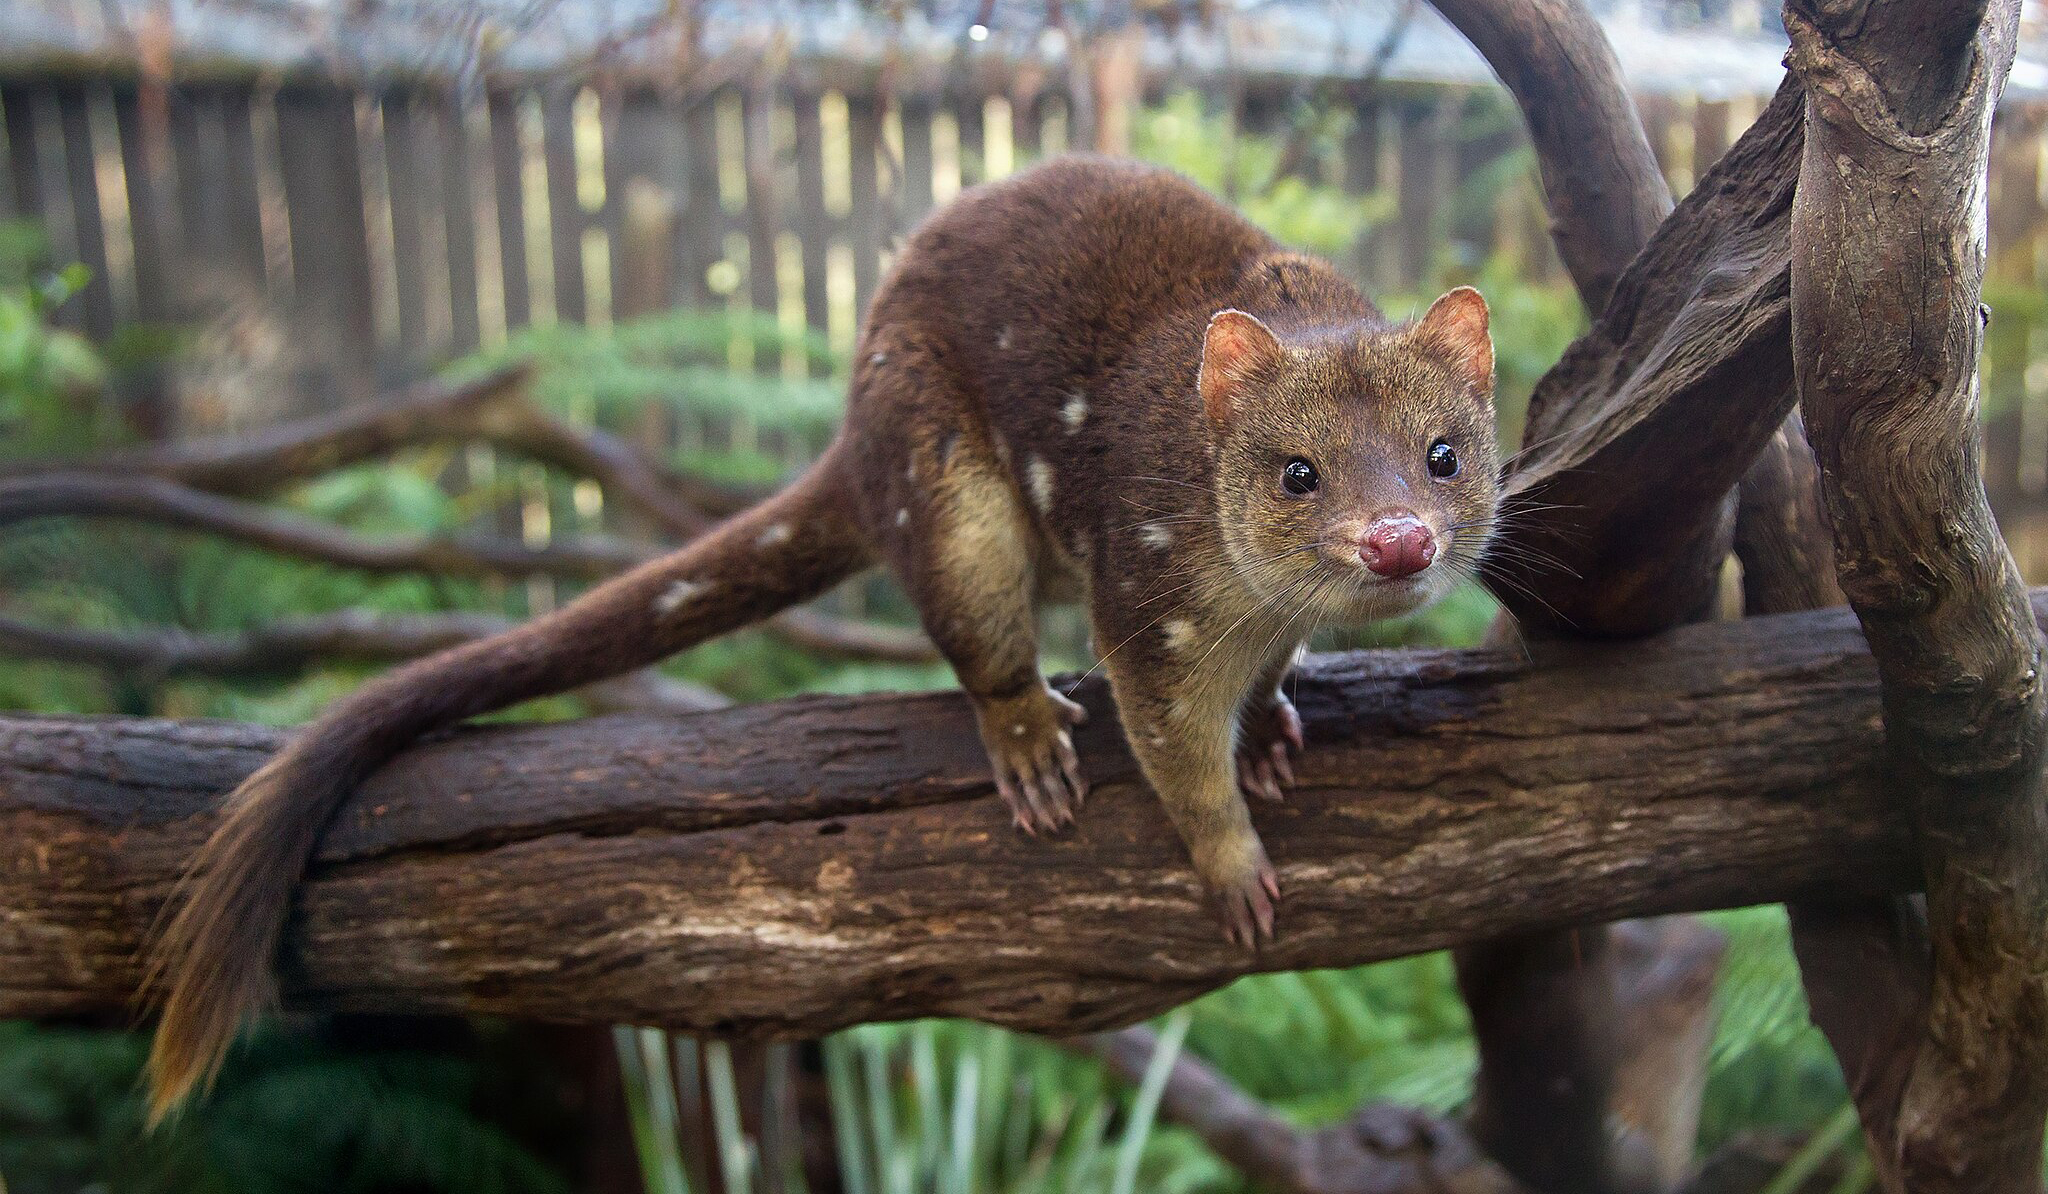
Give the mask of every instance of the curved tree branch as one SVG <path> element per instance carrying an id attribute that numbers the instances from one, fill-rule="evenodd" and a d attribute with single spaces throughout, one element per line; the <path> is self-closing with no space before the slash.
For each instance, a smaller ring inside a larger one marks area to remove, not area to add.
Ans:
<path id="1" fill-rule="evenodd" d="M 369 537 L 269 507 L 213 495 L 158 478 L 53 472 L 0 481 L 0 527 L 30 518 L 64 516 L 121 517 L 205 532 L 305 559 L 371 572 L 516 577 L 541 574 L 583 579 L 600 578 L 654 557 L 658 550 L 604 537 L 564 537 L 537 547 L 484 535 Z M 769 618 L 762 627 L 791 645 L 822 657 L 896 663 L 931 663 L 941 658 L 928 639 L 914 629 L 851 620 L 796 608 Z M 236 659 L 267 648 L 281 650 L 280 673 L 297 672 L 320 661 L 324 633 L 298 626 L 270 635 L 202 648 L 202 640 L 173 631 L 161 632 L 139 654 L 162 661 L 222 654 Z M 393 626 L 370 633 L 383 636 L 367 655 L 341 650 L 337 658 L 357 662 L 405 659 L 468 639 L 448 637 L 452 623 L 427 636 Z M 119 666 L 125 652 L 109 642 L 99 661 Z M 352 627 L 345 636 L 365 643 L 366 623 Z M 19 644 L 35 641 L 18 633 L 11 640 Z"/>
<path id="2" fill-rule="evenodd" d="M 750 505 L 760 495 L 690 478 L 653 460 L 627 442 L 600 429 L 574 427 L 534 405 L 524 394 L 529 369 L 517 365 L 460 385 L 422 383 L 402 393 L 331 413 L 277 424 L 250 433 L 182 441 L 73 460 L 41 461 L 0 467 L 0 477 L 34 476 L 58 471 L 158 477 L 228 497 L 261 497 L 301 480 L 419 444 L 479 440 L 589 478 L 650 515 L 679 538 L 693 537 L 721 517 Z"/>
<path id="3" fill-rule="evenodd" d="M 1170 1070 L 1159 1108 L 1161 1118 L 1194 1131 L 1220 1156 L 1261 1187 L 1287 1194 L 1524 1194 L 1524 1187 L 1486 1158 L 1460 1126 L 1414 1111 L 1375 1103 L 1361 1108 L 1342 1122 L 1318 1129 L 1300 1129 L 1256 1102 L 1197 1057 L 1183 1051 Z M 1099 1058 L 1126 1083 L 1139 1085 L 1159 1043 L 1150 1028 L 1134 1027 L 1063 1042 L 1076 1051 Z"/>
<path id="4" fill-rule="evenodd" d="M 1431 0 L 1434 7 L 1472 42 L 1516 99 L 1526 121 L 1536 153 L 1554 242 L 1588 312 L 1603 312 L 1622 273 L 1672 209 L 1672 196 L 1660 171 L 1616 59 L 1599 22 L 1580 0 Z"/>
<path id="5" fill-rule="evenodd" d="M 529 370 L 522 365 L 498 371 L 459 386 L 427 382 L 379 400 L 312 417 L 278 423 L 243 434 L 215 436 L 142 447 L 73 460 L 43 460 L 10 464 L 0 469 L 0 478 L 80 471 L 126 476 L 153 476 L 175 481 L 212 493 L 242 497 L 265 496 L 291 483 L 386 454 L 404 446 L 458 436 L 482 421 L 488 411 L 513 401 L 521 401 Z"/>
<path id="6" fill-rule="evenodd" d="M 1755 123 L 1677 207 L 1621 278 L 1606 312 L 1539 383 L 1532 397 L 1523 451 L 1510 478 L 1515 501 L 1533 509 L 1512 519 L 1518 551 L 1503 552 L 1489 567 L 1507 604 L 1523 625 L 1615 637 L 1649 633 L 1701 616 L 1730 543 L 1730 494 L 1792 407 L 1789 320 L 1789 220 L 1803 137 L 1803 89 L 1789 79 Z"/>
<path id="7" fill-rule="evenodd" d="M 516 577 L 547 575 L 587 579 L 609 575 L 651 558 L 649 549 L 608 537 L 554 537 L 544 547 L 477 534 L 369 537 L 281 509 L 225 497 L 153 476 L 58 472 L 0 481 L 0 527 L 35 518 L 68 517 L 119 518 L 208 533 L 279 553 L 367 572 Z"/>
<path id="8" fill-rule="evenodd" d="M 287 679 L 321 666 L 389 664 L 415 658 L 509 629 L 510 621 L 483 613 L 383 615 L 354 611 L 283 621 L 237 633 L 199 634 L 180 630 L 116 631 L 45 627 L 0 616 L 0 656 L 89 665 L 152 681 L 189 676 L 246 679 Z M 732 702 L 714 690 L 649 670 L 597 682 L 578 691 L 598 710 L 692 712 L 727 707 Z"/>

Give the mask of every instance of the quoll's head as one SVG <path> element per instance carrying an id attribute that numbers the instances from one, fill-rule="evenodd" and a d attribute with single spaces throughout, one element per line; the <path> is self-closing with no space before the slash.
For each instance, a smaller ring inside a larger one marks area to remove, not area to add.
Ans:
<path id="1" fill-rule="evenodd" d="M 1215 313 L 1206 330 L 1198 383 L 1215 447 L 1220 526 L 1232 564 L 1252 590 L 1284 612 L 1355 623 L 1411 612 L 1444 595 L 1475 569 L 1493 524 L 1499 497 L 1493 409 L 1494 360 L 1485 301 L 1463 286 L 1440 297 L 1414 324 L 1395 328 L 1355 324 L 1279 334 L 1255 316 L 1231 309 Z"/>

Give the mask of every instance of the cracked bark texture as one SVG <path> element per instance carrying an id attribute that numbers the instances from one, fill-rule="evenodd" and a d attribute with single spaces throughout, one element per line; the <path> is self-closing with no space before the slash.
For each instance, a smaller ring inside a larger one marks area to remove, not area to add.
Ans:
<path id="1" fill-rule="evenodd" d="M 1683 629 L 1646 644 L 1545 646 L 1536 665 L 1498 652 L 1374 652 L 1315 660 L 1298 690 L 1310 740 L 1297 799 L 1258 814 L 1291 894 L 1280 941 L 1253 957 L 1219 942 L 1173 835 L 1121 743 L 1099 684 L 1079 690 L 1095 713 L 1079 742 L 1100 791 L 1075 837 L 1034 844 L 1009 832 L 959 695 L 805 699 L 711 713 L 463 730 L 409 751 L 343 807 L 298 904 L 283 956 L 287 1004 L 298 1008 L 499 1014 L 570 1021 L 648 1023 L 705 1033 L 802 1037 L 869 1020 L 952 1014 L 1058 1035 L 1130 1024 L 1249 971 L 1341 966 L 1561 926 L 1831 893 L 1903 894 L 1920 878 L 1906 820 L 1884 800 L 1875 670 L 1846 610 Z M 0 1016 L 54 1016 L 125 1007 L 139 981 L 137 945 L 211 821 L 214 802 L 277 745 L 277 732 L 242 726 L 117 719 L 4 718 L 0 733 Z"/>
<path id="2" fill-rule="evenodd" d="M 2048 711 L 2040 674 L 2042 640 L 2016 569 L 1990 516 L 1977 459 L 1976 407 L 1985 255 L 1985 183 L 1991 116 L 2013 52 L 2018 3 L 1788 4 L 1789 65 L 1806 83 L 1808 132 L 1792 223 L 1794 366 L 1835 540 L 1837 575 L 1878 660 L 1893 791 L 1914 825 L 1927 887 L 1926 917 L 1865 924 L 1858 937 L 1885 947 L 1862 958 L 1899 991 L 1885 1033 L 1866 1042 L 1879 1058 L 1855 1094 L 1892 1188 L 1913 1191 L 2039 1191 L 2048 1093 L 2048 866 L 2048 813 L 2041 747 Z M 1918 1033 L 1902 1031 L 1919 997 L 1926 1003 Z M 1822 972 L 1840 973 L 1849 962 L 1822 957 Z"/>

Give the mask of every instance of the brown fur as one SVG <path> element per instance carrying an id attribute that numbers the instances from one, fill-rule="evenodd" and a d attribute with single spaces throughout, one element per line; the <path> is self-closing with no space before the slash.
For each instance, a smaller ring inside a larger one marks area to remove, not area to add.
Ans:
<path id="1" fill-rule="evenodd" d="M 1453 291 L 1415 328 L 1393 327 L 1328 265 L 1290 252 L 1186 180 L 1148 166 L 1071 156 L 967 193 L 915 232 L 869 311 L 856 354 L 846 422 L 832 449 L 790 489 L 674 555 L 641 568 L 514 632 L 399 669 L 340 702 L 233 793 L 155 955 L 167 995 L 150 1071 L 159 1112 L 208 1079 L 242 1023 L 274 1000 L 271 965 L 295 886 L 321 829 L 348 791 L 422 733 L 492 709 L 641 666 L 810 596 L 879 557 L 902 581 L 976 707 L 999 787 L 1021 829 L 1050 832 L 1070 821 L 1086 790 L 1068 733 L 1081 711 L 1047 686 L 1038 670 L 1034 602 L 1076 596 L 1088 606 L 1128 738 L 1238 940 L 1270 932 L 1277 886 L 1239 789 L 1277 798 L 1300 727 L 1278 686 L 1301 641 L 1320 621 L 1380 618 L 1419 607 L 1473 567 L 1495 514 L 1490 345 L 1478 296 Z M 1380 584 L 1360 567 L 1355 539 L 1376 512 L 1404 508 L 1434 527 L 1444 549 L 1439 564 L 1400 584 Z M 1307 499 L 1283 492 L 1279 472 L 1291 456 L 1313 459 L 1324 483 Z M 1431 478 L 1423 455 L 1437 437 L 1449 437 L 1465 460 L 1457 478 Z"/>

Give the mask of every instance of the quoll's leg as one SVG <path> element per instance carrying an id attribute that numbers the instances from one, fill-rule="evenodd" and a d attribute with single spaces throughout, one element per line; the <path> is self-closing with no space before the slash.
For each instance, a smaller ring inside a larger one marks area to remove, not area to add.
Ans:
<path id="1" fill-rule="evenodd" d="M 1285 789 L 1296 783 L 1290 759 L 1305 748 L 1299 713 L 1286 695 L 1282 684 L 1296 653 L 1290 648 L 1256 682 L 1240 714 L 1236 758 L 1236 773 L 1240 787 L 1247 795 L 1272 802 L 1285 802 Z"/>
<path id="2" fill-rule="evenodd" d="M 1229 940 L 1253 948 L 1259 939 L 1272 937 L 1279 890 L 1277 876 L 1252 823 L 1233 768 L 1233 720 L 1242 690 L 1161 683 L 1168 670 L 1111 657 L 1108 666 L 1120 716 L 1133 752 L 1189 850 L 1196 871 L 1213 899 Z"/>
<path id="3" fill-rule="evenodd" d="M 1028 833 L 1053 832 L 1071 823 L 1087 791 L 1070 730 L 1086 716 L 1081 707 L 1049 688 L 1039 671 L 1034 613 L 1032 547 L 1022 501 L 967 404 L 942 383 L 947 374 L 899 336 L 879 366 L 871 356 L 857 385 L 865 386 L 864 402 L 889 402 L 898 388 L 922 388 L 902 421 L 876 420 L 876 424 L 913 427 L 913 434 L 879 437 L 864 447 L 869 466 L 885 479 L 878 492 L 888 500 L 869 515 L 881 550 L 919 608 L 921 621 L 972 700 L 997 784 L 1018 828 Z"/>

